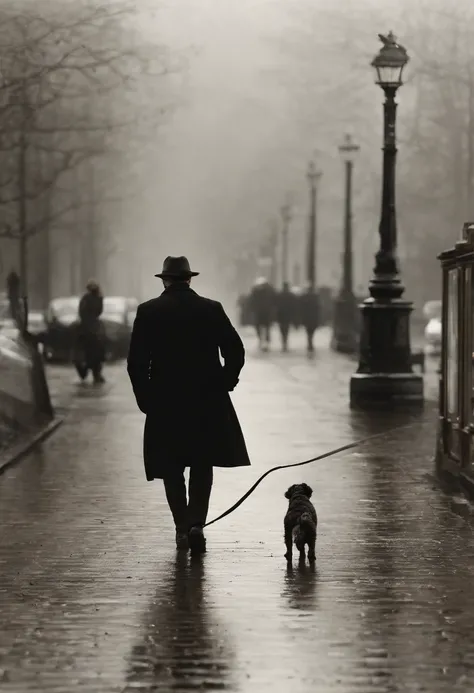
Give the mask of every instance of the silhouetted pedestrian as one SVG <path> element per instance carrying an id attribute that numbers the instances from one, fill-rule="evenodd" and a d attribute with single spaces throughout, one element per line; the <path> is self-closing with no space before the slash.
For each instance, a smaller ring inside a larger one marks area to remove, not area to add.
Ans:
<path id="1" fill-rule="evenodd" d="M 191 271 L 187 257 L 166 257 L 162 272 L 156 275 L 162 279 L 165 289 L 160 296 L 140 305 L 135 318 L 128 357 L 128 371 L 138 406 L 146 416 L 144 436 L 144 460 L 147 480 L 163 479 L 167 498 L 175 523 L 177 548 L 203 552 L 207 549 L 202 526 L 206 521 L 213 480 L 213 467 L 233 467 L 250 465 L 249 459 L 240 425 L 228 393 L 237 385 L 245 359 L 244 345 L 220 303 L 200 296 L 191 289 L 190 280 L 199 273 Z M 184 469 L 190 467 L 189 504 L 187 499 Z M 225 361 L 222 367 L 219 357 L 219 351 Z"/>
<path id="2" fill-rule="evenodd" d="M 237 303 L 239 324 L 242 328 L 252 324 L 252 321 L 249 308 L 249 295 L 242 294 L 238 296 Z"/>
<path id="3" fill-rule="evenodd" d="M 105 382 L 102 372 L 103 364 L 105 360 L 104 330 L 100 318 L 103 311 L 103 296 L 99 284 L 91 279 L 86 286 L 86 292 L 82 297 L 79 304 L 79 320 L 77 328 L 74 363 L 79 376 L 83 381 L 91 370 L 94 381 L 97 385 Z"/>
<path id="4" fill-rule="evenodd" d="M 301 302 L 300 300 L 303 290 L 300 286 L 292 286 L 290 290 L 293 296 L 293 301 L 292 316 L 291 325 L 294 329 L 298 330 L 302 325 L 301 320 Z"/>
<path id="5" fill-rule="evenodd" d="M 314 354 L 314 343 L 313 345 L 314 333 L 319 326 L 320 318 L 320 313 L 318 296 L 313 289 L 309 287 L 303 293 L 300 298 L 301 314 L 301 321 L 305 329 L 307 337 L 307 348 L 308 354 Z"/>
<path id="6" fill-rule="evenodd" d="M 259 342 L 259 346 L 262 351 L 267 351 L 270 345 L 271 339 L 271 327 L 274 321 L 276 304 L 276 293 L 274 287 L 263 277 L 259 277 L 252 288 L 249 298 L 249 307 L 253 317 L 253 321 Z"/>
<path id="7" fill-rule="evenodd" d="M 288 351 L 288 340 L 290 328 L 294 323 L 295 315 L 295 296 L 291 291 L 288 283 L 285 282 L 281 291 L 279 291 L 276 297 L 276 318 L 280 331 L 282 343 L 282 349 L 284 352 Z"/>

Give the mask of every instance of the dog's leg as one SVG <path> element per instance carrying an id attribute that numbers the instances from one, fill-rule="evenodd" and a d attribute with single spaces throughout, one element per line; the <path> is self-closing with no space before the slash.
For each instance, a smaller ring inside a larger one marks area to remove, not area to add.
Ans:
<path id="1" fill-rule="evenodd" d="M 308 543 L 308 559 L 310 563 L 314 563 L 316 560 L 315 548 L 316 542 L 316 534 L 314 534 Z"/>
<path id="2" fill-rule="evenodd" d="M 305 541 L 304 537 L 300 536 L 296 542 L 296 548 L 298 549 L 299 553 L 299 559 L 300 563 L 304 563 L 305 561 L 306 556 L 305 551 Z"/>
<path id="3" fill-rule="evenodd" d="M 295 545 L 299 552 L 299 562 L 304 564 L 306 558 L 305 551 L 305 547 L 306 541 L 304 533 L 300 527 L 296 536 Z"/>
<path id="4" fill-rule="evenodd" d="M 285 540 L 286 550 L 285 557 L 288 563 L 292 562 L 292 553 L 293 539 L 292 532 L 291 528 L 289 528 L 285 527 Z"/>

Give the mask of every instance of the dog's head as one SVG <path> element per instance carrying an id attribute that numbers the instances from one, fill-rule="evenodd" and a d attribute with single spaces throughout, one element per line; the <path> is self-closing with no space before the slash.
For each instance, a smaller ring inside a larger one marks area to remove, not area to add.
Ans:
<path id="1" fill-rule="evenodd" d="M 313 492 L 312 488 L 305 483 L 299 484 L 294 484 L 288 488 L 285 494 L 285 498 L 290 499 L 295 495 L 303 495 L 309 498 L 311 497 Z"/>

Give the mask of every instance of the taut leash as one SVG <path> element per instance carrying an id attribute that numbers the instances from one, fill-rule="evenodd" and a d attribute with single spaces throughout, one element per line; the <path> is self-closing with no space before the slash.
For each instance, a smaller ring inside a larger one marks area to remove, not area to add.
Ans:
<path id="1" fill-rule="evenodd" d="M 203 527 L 207 527 L 224 518 L 236 510 L 255 490 L 264 479 L 270 474 L 278 470 L 300 467 L 335 455 L 360 446 L 374 439 L 381 438 L 403 429 L 421 425 L 426 422 L 414 422 L 389 429 L 383 432 L 372 435 L 344 445 L 304 461 L 290 464 L 277 466 L 266 471 L 240 499 L 232 506 L 216 518 L 206 523 Z"/>

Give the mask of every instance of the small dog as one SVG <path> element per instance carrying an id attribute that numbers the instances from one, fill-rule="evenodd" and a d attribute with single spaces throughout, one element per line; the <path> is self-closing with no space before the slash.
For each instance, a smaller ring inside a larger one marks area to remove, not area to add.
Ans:
<path id="1" fill-rule="evenodd" d="M 293 541 L 300 554 L 300 560 L 305 561 L 305 546 L 308 545 L 308 559 L 310 563 L 314 563 L 316 559 L 315 550 L 317 531 L 317 514 L 314 506 L 310 499 L 313 492 L 311 488 L 305 483 L 291 485 L 286 492 L 285 496 L 289 501 L 288 509 L 284 519 L 284 533 L 286 549 L 285 557 L 290 564 L 292 561 L 292 549 Z"/>

